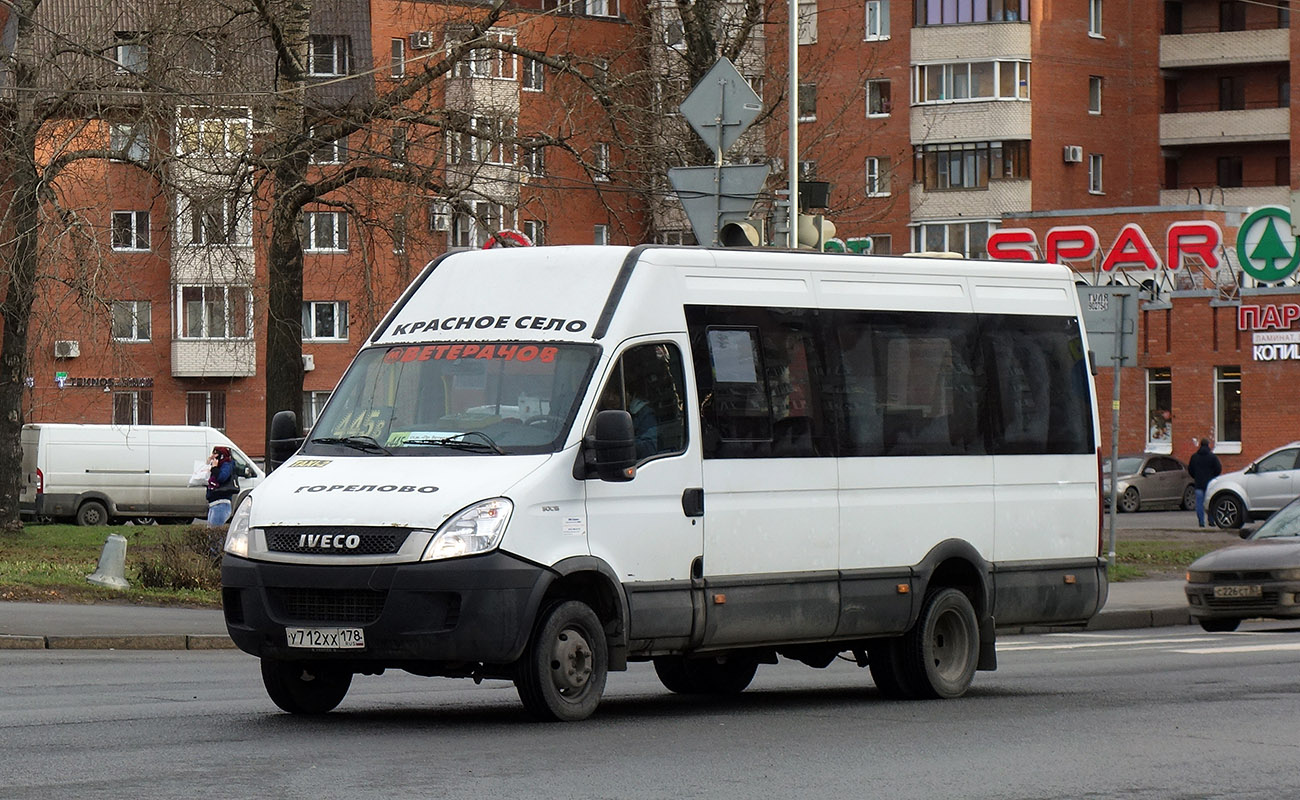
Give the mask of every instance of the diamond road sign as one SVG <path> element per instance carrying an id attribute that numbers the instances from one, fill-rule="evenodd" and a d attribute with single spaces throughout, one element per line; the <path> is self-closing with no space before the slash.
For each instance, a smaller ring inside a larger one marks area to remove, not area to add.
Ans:
<path id="1" fill-rule="evenodd" d="M 762 111 L 762 100 L 728 59 L 720 58 L 680 105 L 679 110 L 698 135 L 718 153 L 725 152 L 755 120 Z"/>
<path id="2" fill-rule="evenodd" d="M 718 244 L 718 230 L 728 222 L 744 220 L 750 214 L 771 168 L 766 164 L 713 167 L 681 167 L 669 169 L 668 175 L 699 241 L 713 247 Z"/>

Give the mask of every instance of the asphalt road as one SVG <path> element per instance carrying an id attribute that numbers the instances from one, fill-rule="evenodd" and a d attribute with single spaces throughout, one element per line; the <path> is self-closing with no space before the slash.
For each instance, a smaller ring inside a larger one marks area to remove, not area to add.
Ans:
<path id="1" fill-rule="evenodd" d="M 338 711 L 318 719 L 280 714 L 264 695 L 255 660 L 238 652 L 0 651 L 0 795 L 14 800 L 60 798 L 466 798 L 890 798 L 1277 798 L 1294 796 L 1300 777 L 1294 722 L 1300 693 L 1295 677 L 1300 651 L 1300 626 L 1250 622 L 1237 634 L 1205 634 L 1192 627 L 1008 637 L 999 641 L 1000 670 L 978 674 L 970 694 L 957 701 L 893 702 L 880 699 L 866 671 L 842 661 L 819 671 L 788 662 L 761 668 L 752 689 L 726 703 L 667 694 L 646 664 L 611 676 L 606 700 L 591 720 L 572 725 L 527 722 L 511 685 L 389 675 L 359 678 Z"/>

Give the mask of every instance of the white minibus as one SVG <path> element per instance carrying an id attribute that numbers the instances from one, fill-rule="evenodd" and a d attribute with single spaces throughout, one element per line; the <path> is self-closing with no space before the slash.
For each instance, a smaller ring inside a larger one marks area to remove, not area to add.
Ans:
<path id="1" fill-rule="evenodd" d="M 342 701 L 354 676 L 399 669 L 419 675 L 513 680 L 526 711 L 545 720 L 578 720 L 594 713 L 610 672 L 649 661 L 667 690 L 691 694 L 729 694 L 746 689 L 758 667 L 784 658 L 823 668 L 842 654 L 867 668 L 882 695 L 903 698 L 958 697 L 966 692 L 977 669 L 995 669 L 995 630 L 1005 626 L 1085 624 L 1107 596 L 1094 392 L 1077 295 L 1068 269 L 1053 265 L 719 248 L 585 246 L 451 252 L 428 265 L 366 341 L 304 440 L 290 411 L 272 420 L 272 461 L 284 461 L 235 509 L 222 568 L 224 617 L 238 647 L 260 658 L 265 687 L 277 706 L 294 713 L 325 713 Z"/>

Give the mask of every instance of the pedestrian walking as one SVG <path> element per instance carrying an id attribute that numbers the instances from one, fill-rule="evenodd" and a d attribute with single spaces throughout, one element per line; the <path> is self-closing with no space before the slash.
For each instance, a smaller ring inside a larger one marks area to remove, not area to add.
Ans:
<path id="1" fill-rule="evenodd" d="M 1207 487 L 1210 481 L 1221 473 L 1221 463 L 1218 457 L 1213 453 L 1209 438 L 1201 438 L 1197 451 L 1188 460 L 1188 471 L 1194 482 L 1195 500 L 1195 509 L 1199 527 L 1205 527 L 1205 496 Z"/>
<path id="2" fill-rule="evenodd" d="M 210 468 L 206 494 L 208 505 L 208 516 L 207 521 L 209 526 L 222 526 L 228 521 L 232 513 L 232 498 L 240 491 L 235 471 L 235 466 L 230 447 L 216 446 L 209 458 L 208 463 Z"/>

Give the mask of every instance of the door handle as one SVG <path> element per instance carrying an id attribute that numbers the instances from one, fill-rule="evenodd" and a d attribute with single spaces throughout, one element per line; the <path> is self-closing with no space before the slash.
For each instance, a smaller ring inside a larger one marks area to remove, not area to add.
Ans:
<path id="1" fill-rule="evenodd" d="M 682 497 L 682 506 L 684 514 L 689 517 L 702 517 L 704 513 L 704 491 L 702 487 L 692 487 L 684 490 Z"/>

